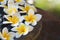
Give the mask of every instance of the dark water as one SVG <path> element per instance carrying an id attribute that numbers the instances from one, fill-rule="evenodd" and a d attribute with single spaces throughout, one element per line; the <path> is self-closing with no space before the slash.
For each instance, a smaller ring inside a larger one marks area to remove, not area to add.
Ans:
<path id="1" fill-rule="evenodd" d="M 0 29 L 3 21 L 3 19 L 2 21 L 3 17 L 3 9 L 4 8 L 0 7 Z"/>

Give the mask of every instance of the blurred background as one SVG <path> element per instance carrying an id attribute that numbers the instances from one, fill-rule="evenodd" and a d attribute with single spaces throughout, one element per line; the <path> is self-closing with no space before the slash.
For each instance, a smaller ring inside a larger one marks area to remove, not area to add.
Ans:
<path id="1" fill-rule="evenodd" d="M 41 9 L 48 11 L 52 13 L 58 17 L 60 18 L 60 0 L 35 0 L 35 6 Z"/>
<path id="2" fill-rule="evenodd" d="M 36 40 L 60 40 L 60 0 L 35 0 L 34 6 L 35 5 L 38 9 L 37 8 L 38 12 L 38 13 L 42 14 L 42 17 L 43 15 L 41 22 L 42 20 L 42 28 L 41 32 Z"/>

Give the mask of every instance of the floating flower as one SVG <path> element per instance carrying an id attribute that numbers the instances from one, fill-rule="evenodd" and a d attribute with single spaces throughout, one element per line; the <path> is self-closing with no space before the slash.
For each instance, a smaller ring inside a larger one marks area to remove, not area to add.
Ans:
<path id="1" fill-rule="evenodd" d="M 19 4 L 22 5 L 25 3 L 25 0 L 14 0 L 17 5 Z"/>
<path id="2" fill-rule="evenodd" d="M 5 28 L 3 28 L 2 33 L 0 31 L 0 38 L 3 40 L 13 40 L 14 36 L 15 33 L 11 32 L 8 32 L 8 30 L 5 26 Z"/>
<path id="3" fill-rule="evenodd" d="M 15 6 L 15 5 L 11 5 L 6 8 L 4 8 L 4 12 L 9 15 L 14 15 L 12 14 L 18 13 L 18 7 Z"/>
<path id="4" fill-rule="evenodd" d="M 10 3 L 11 6 L 12 5 L 14 4 L 14 0 L 8 0 L 8 7 Z"/>
<path id="5" fill-rule="evenodd" d="M 3 16 L 9 21 L 4 21 L 3 24 L 10 23 L 12 23 L 12 26 L 16 26 L 21 22 L 22 22 L 24 18 L 18 14 L 16 16 L 16 14 L 12 16 L 7 15 Z"/>
<path id="6" fill-rule="evenodd" d="M 15 31 L 16 31 L 16 38 L 19 38 L 20 36 L 28 34 L 28 32 L 32 31 L 33 29 L 33 27 L 28 25 L 26 25 L 22 23 L 17 27 L 15 27 L 10 30 Z"/>
<path id="7" fill-rule="evenodd" d="M 25 24 L 29 25 L 28 24 L 36 25 L 39 20 L 41 19 L 42 15 L 38 14 L 34 14 L 34 10 L 30 9 L 28 13 L 29 14 L 24 16 L 25 22 Z"/>
<path id="8" fill-rule="evenodd" d="M 0 0 L 0 2 L 2 5 L 6 4 L 7 0 Z"/>
<path id="9" fill-rule="evenodd" d="M 23 11 L 21 12 L 26 12 L 26 13 L 31 9 L 35 11 L 36 13 L 36 9 L 33 5 L 25 4 L 25 7 L 20 7 L 22 6 L 18 7 Z"/>
<path id="10" fill-rule="evenodd" d="M 13 0 L 5 0 L 6 1 L 6 4 L 1 4 L 0 7 L 4 7 L 4 9 L 12 6 L 17 6 L 15 5 Z M 7 5 L 6 5 L 7 4 Z"/>

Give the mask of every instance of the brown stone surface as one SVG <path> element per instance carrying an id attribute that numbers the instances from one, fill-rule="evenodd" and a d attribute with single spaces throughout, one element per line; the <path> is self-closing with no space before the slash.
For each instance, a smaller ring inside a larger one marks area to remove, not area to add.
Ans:
<path id="1" fill-rule="evenodd" d="M 60 40 L 60 19 L 53 15 L 43 10 L 39 9 L 38 8 L 38 13 L 41 13 L 43 15 L 42 22 L 42 29 L 39 35 L 36 40 Z"/>

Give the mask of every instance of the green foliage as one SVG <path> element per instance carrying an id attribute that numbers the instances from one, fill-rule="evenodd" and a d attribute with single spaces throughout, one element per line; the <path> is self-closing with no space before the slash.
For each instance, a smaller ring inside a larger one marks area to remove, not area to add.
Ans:
<path id="1" fill-rule="evenodd" d="M 37 8 L 46 9 L 47 9 L 47 4 L 48 4 L 46 0 L 35 0 L 35 5 Z"/>
<path id="2" fill-rule="evenodd" d="M 35 6 L 38 8 L 45 10 L 49 10 L 51 12 L 52 10 L 53 14 L 54 14 L 58 16 L 60 16 L 60 1 L 58 0 L 49 0 L 51 1 L 45 0 L 35 0 Z"/>

